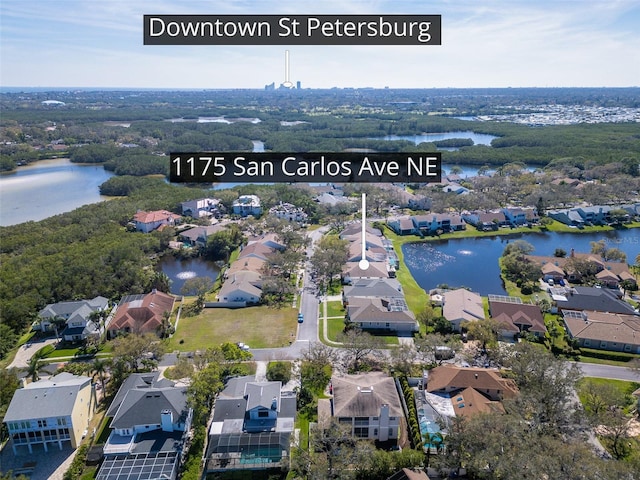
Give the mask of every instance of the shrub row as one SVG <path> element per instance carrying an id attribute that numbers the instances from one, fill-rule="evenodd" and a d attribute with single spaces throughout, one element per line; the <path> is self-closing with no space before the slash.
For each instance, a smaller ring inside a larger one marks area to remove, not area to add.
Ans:
<path id="1" fill-rule="evenodd" d="M 405 401 L 407 406 L 408 413 L 407 418 L 410 439 L 414 448 L 418 450 L 422 449 L 423 444 L 415 401 L 414 390 L 409 385 L 407 378 L 404 376 L 400 378 L 400 383 Z"/>
<path id="2" fill-rule="evenodd" d="M 75 480 L 79 478 L 82 474 L 85 467 L 88 450 L 88 444 L 84 444 L 79 447 L 73 460 L 69 467 L 63 476 L 63 480 Z"/>
<path id="3" fill-rule="evenodd" d="M 627 362 L 635 358 L 638 358 L 638 356 L 630 353 L 621 352 L 605 351 L 580 347 L 580 354 L 587 357 L 596 358 L 606 360 L 618 361 L 623 362 Z"/>

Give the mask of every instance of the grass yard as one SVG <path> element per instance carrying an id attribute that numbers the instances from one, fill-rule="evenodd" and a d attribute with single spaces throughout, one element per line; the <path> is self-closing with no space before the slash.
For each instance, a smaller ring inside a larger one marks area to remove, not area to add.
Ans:
<path id="1" fill-rule="evenodd" d="M 345 314 L 345 310 L 341 301 L 327 301 L 327 317 L 339 317 L 344 318 Z"/>
<path id="2" fill-rule="evenodd" d="M 169 351 L 175 350 L 186 351 L 202 350 L 226 342 L 244 342 L 252 348 L 270 348 L 288 346 L 290 341 L 294 340 L 297 327 L 297 310 L 287 307 L 280 309 L 276 309 L 265 306 L 256 306 L 236 309 L 213 308 L 205 309 L 199 315 L 191 317 L 181 317 L 177 331 L 168 343 Z"/>
<path id="3" fill-rule="evenodd" d="M 338 335 L 343 332 L 345 324 L 343 318 L 331 318 L 324 320 L 328 322 L 327 323 L 327 336 L 329 340 L 333 342 L 337 342 Z"/>
<path id="4" fill-rule="evenodd" d="M 627 400 L 627 407 L 632 405 L 634 401 L 632 394 L 636 389 L 640 388 L 640 383 L 613 379 L 598 378 L 592 377 L 581 378 L 577 385 L 578 396 L 583 406 L 585 403 L 585 395 L 583 391 L 584 387 L 587 382 L 597 385 L 609 385 L 615 387 Z"/>
<path id="5" fill-rule="evenodd" d="M 410 241 L 417 241 L 415 236 L 403 237 L 398 236 L 391 230 L 386 227 L 384 234 L 393 244 L 395 252 L 398 257 L 399 267 L 396 273 L 396 277 L 402 286 L 407 304 L 410 310 L 416 315 L 422 311 L 429 300 L 427 292 L 419 286 L 411 274 L 404 261 L 402 249 L 402 245 Z"/>

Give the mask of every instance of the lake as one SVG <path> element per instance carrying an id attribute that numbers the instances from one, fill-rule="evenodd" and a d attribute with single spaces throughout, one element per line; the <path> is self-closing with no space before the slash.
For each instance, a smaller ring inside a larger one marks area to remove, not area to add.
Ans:
<path id="1" fill-rule="evenodd" d="M 83 205 L 99 202 L 108 198 L 100 195 L 99 186 L 113 175 L 100 165 L 73 164 L 66 158 L 39 161 L 27 166 L 19 167 L 17 171 L 0 175 L 0 226 L 13 225 L 31 220 L 36 221 L 65 212 L 71 211 Z"/>
<path id="2" fill-rule="evenodd" d="M 522 239 L 535 246 L 534 255 L 553 255 L 556 248 L 562 248 L 568 253 L 573 248 L 578 252 L 590 252 L 590 242 L 604 239 L 610 247 L 618 248 L 626 253 L 628 261 L 633 263 L 640 250 L 640 228 L 597 233 L 564 233 L 554 232 L 523 234 L 408 243 L 402 246 L 405 263 L 418 284 L 426 291 L 435 288 L 440 284 L 446 284 L 452 287 L 468 287 L 484 296 L 491 294 L 506 294 L 500 276 L 498 260 L 508 242 L 518 239 Z"/>
<path id="3" fill-rule="evenodd" d="M 170 293 L 177 294 L 182 294 L 181 290 L 186 280 L 197 277 L 209 277 L 212 281 L 216 280 L 220 272 L 219 267 L 213 262 L 199 258 L 179 259 L 170 255 L 165 255 L 158 263 L 156 268 L 166 274 L 171 281 L 170 288 Z"/>

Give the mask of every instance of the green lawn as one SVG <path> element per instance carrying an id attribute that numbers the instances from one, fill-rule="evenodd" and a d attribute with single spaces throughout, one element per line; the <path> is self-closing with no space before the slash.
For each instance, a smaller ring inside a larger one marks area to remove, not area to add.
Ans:
<path id="1" fill-rule="evenodd" d="M 581 403 L 585 404 L 585 397 L 582 390 L 587 382 L 597 385 L 609 385 L 615 387 L 628 401 L 628 405 L 632 405 L 634 401 L 632 394 L 636 389 L 640 388 L 640 383 L 628 381 L 591 377 L 587 377 L 580 380 L 577 385 L 577 390 Z"/>
<path id="2" fill-rule="evenodd" d="M 204 309 L 201 314 L 191 317 L 181 317 L 177 331 L 168 343 L 169 350 L 191 351 L 201 350 L 227 342 L 244 342 L 252 348 L 263 348 L 288 346 L 290 342 L 294 340 L 297 328 L 297 310 L 287 307 L 280 309 L 270 308 L 266 306 L 258 306 L 235 309 L 214 308 Z"/>
<path id="3" fill-rule="evenodd" d="M 404 261 L 402 249 L 402 244 L 412 241 L 416 241 L 417 237 L 414 236 L 404 237 L 397 236 L 394 232 L 387 228 L 384 232 L 384 235 L 393 242 L 394 249 L 398 257 L 399 267 L 396 273 L 396 277 L 402 286 L 407 304 L 410 310 L 416 315 L 422 311 L 429 300 L 427 292 L 419 286 L 411 274 Z"/>
<path id="4" fill-rule="evenodd" d="M 340 317 L 344 318 L 345 314 L 345 310 L 343 306 L 341 301 L 327 301 L 327 317 Z"/>
<path id="5" fill-rule="evenodd" d="M 327 322 L 327 336 L 329 340 L 333 342 L 337 342 L 338 335 L 343 332 L 345 324 L 343 318 L 330 318 L 326 320 Z"/>

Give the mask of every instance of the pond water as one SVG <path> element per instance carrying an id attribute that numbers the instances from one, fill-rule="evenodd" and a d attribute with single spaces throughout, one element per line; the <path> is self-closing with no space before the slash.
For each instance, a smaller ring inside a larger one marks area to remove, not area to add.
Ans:
<path id="1" fill-rule="evenodd" d="M 485 145 L 490 146 L 492 140 L 499 137 L 491 135 L 478 133 L 471 131 L 453 131 L 455 132 L 432 133 L 426 133 L 415 135 L 390 135 L 373 138 L 377 140 L 390 140 L 388 141 L 405 140 L 410 141 L 417 145 L 424 142 L 430 142 L 451 139 L 471 139 L 475 145 Z"/>
<path id="2" fill-rule="evenodd" d="M 197 277 L 209 277 L 212 281 L 216 280 L 220 272 L 219 267 L 213 262 L 199 258 L 179 259 L 171 255 L 166 255 L 160 259 L 156 268 L 166 274 L 171 281 L 170 288 L 170 293 L 177 294 L 182 294 L 181 290 L 186 280 Z"/>
<path id="3" fill-rule="evenodd" d="M 17 171 L 0 175 L 0 225 L 7 226 L 29 221 L 36 221 L 74 209 L 86 204 L 96 203 L 107 198 L 100 195 L 99 186 L 112 176 L 111 172 L 105 171 L 102 165 L 73 164 L 68 158 L 39 161 L 27 166 L 19 167 Z"/>
<path id="4" fill-rule="evenodd" d="M 573 248 L 578 252 L 590 252 L 590 242 L 605 239 L 608 246 L 618 248 L 626 253 L 628 261 L 633 263 L 640 250 L 640 229 L 630 229 L 600 233 L 566 233 L 552 232 L 469 238 L 449 240 L 408 243 L 402 246 L 405 263 L 418 284 L 426 291 L 435 288 L 440 284 L 446 284 L 452 287 L 468 287 L 484 296 L 491 294 L 506 294 L 500 275 L 498 260 L 508 242 L 521 238 L 533 245 L 535 255 L 553 255 L 556 248 L 561 248 L 568 252 Z"/>

